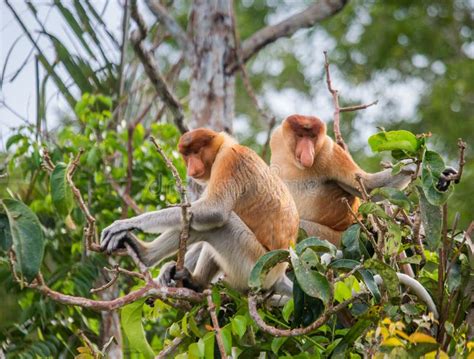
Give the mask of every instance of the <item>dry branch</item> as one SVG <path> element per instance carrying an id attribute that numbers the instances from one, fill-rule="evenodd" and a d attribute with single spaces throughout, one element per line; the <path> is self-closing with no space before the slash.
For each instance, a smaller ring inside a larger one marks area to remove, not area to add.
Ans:
<path id="1" fill-rule="evenodd" d="M 246 62 L 255 54 L 264 47 L 282 37 L 288 37 L 294 34 L 297 30 L 314 26 L 316 23 L 332 16 L 342 9 L 348 0 L 323 0 L 315 3 L 309 6 L 303 11 L 292 16 L 274 25 L 266 26 L 255 33 L 249 38 L 242 43 L 242 61 Z M 233 72 L 238 68 L 238 64 L 233 63 L 228 66 L 229 72 Z"/>
<path id="2" fill-rule="evenodd" d="M 131 36 L 131 40 L 134 50 L 141 62 L 148 77 L 161 99 L 168 107 L 173 115 L 175 124 L 182 133 L 189 131 L 187 127 L 183 122 L 184 118 L 183 110 L 181 104 L 172 92 L 162 75 L 154 58 L 146 49 L 143 43 L 143 39 L 146 37 L 146 26 L 144 20 L 139 13 L 136 7 L 136 2 L 132 0 L 132 9 L 131 14 L 133 19 L 138 25 L 139 29 L 134 31 Z"/>
<path id="3" fill-rule="evenodd" d="M 156 16 L 157 20 L 163 24 L 171 35 L 173 36 L 183 50 L 184 54 L 189 51 L 190 41 L 185 31 L 181 27 L 177 21 L 168 13 L 167 9 L 156 0 L 145 0 L 145 2 L 152 13 Z"/>
<path id="4" fill-rule="evenodd" d="M 219 325 L 216 313 L 216 308 L 214 303 L 212 299 L 212 293 L 210 290 L 206 290 L 205 293 L 207 298 L 208 308 L 215 333 L 216 338 L 221 357 L 222 358 L 227 358 L 227 357 L 223 340 L 221 329 Z"/>
<path id="5" fill-rule="evenodd" d="M 326 81 L 328 89 L 331 94 L 333 98 L 334 109 L 333 118 L 333 126 L 335 139 L 337 144 L 342 147 L 345 151 L 349 151 L 347 145 L 344 141 L 340 129 L 340 112 L 348 112 L 360 110 L 365 109 L 378 103 L 378 100 L 368 104 L 363 104 L 346 107 L 340 107 L 339 100 L 339 91 L 333 88 L 330 74 L 328 57 L 327 55 L 327 51 L 324 51 L 325 64 L 324 64 L 326 75 Z"/>
<path id="6" fill-rule="evenodd" d="M 176 168 L 166 155 L 162 148 L 158 143 L 155 138 L 151 137 L 151 140 L 155 146 L 157 150 L 165 161 L 166 165 L 171 171 L 176 183 L 177 188 L 180 194 L 180 202 L 181 212 L 183 223 L 182 229 L 180 235 L 179 244 L 179 248 L 177 258 L 176 270 L 181 272 L 184 268 L 184 259 L 186 251 L 186 244 L 189 237 L 190 225 L 192 214 L 189 209 L 190 204 L 187 198 L 186 192 L 186 188 L 183 184 L 182 180 Z"/>

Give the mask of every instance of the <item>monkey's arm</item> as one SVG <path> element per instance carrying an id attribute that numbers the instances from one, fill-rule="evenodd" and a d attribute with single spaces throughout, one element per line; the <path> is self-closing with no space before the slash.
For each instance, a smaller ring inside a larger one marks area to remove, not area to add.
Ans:
<path id="1" fill-rule="evenodd" d="M 123 241 L 129 231 L 136 229 L 148 233 L 162 233 L 169 230 L 174 231 L 178 230 L 182 227 L 181 208 L 177 207 L 172 207 L 156 211 L 147 213 L 131 218 L 116 221 L 103 230 L 101 237 L 101 249 L 110 253 L 119 248 L 123 247 Z M 211 201 L 205 198 L 192 203 L 190 210 L 192 214 L 191 228 L 197 231 L 204 231 L 222 226 L 227 221 L 232 209 L 232 205 L 229 200 L 219 202 Z"/>
<path id="2" fill-rule="evenodd" d="M 359 189 L 359 184 L 356 179 L 356 176 L 360 176 L 365 187 L 369 193 L 375 188 L 386 187 L 391 187 L 399 189 L 405 188 L 410 182 L 412 177 L 416 170 L 416 165 L 408 161 L 398 174 L 392 176 L 392 170 L 388 169 L 373 173 L 368 173 L 361 169 L 353 160 L 350 155 L 337 145 L 334 145 L 332 156 L 330 156 L 330 166 L 327 166 L 327 175 L 329 179 L 334 180 L 345 190 L 354 196 L 361 197 Z"/>

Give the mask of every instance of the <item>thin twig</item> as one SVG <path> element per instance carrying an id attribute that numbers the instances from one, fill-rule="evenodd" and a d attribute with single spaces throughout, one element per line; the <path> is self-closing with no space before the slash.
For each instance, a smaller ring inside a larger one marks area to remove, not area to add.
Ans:
<path id="1" fill-rule="evenodd" d="M 171 171 L 176 183 L 176 186 L 180 194 L 180 202 L 181 212 L 183 223 L 182 229 L 180 234 L 178 255 L 177 256 L 177 262 L 176 267 L 177 271 L 182 271 L 184 268 L 184 259 L 186 251 L 186 246 L 189 235 L 190 229 L 190 225 L 192 214 L 189 209 L 190 205 L 186 193 L 186 188 L 183 184 L 182 180 L 176 168 L 167 156 L 155 138 L 151 136 L 151 140 L 162 157 L 166 164 L 166 165 Z"/>
<path id="2" fill-rule="evenodd" d="M 351 106 L 341 108 L 339 102 L 339 91 L 333 88 L 330 74 L 328 56 L 326 51 L 324 51 L 324 55 L 325 61 L 324 65 L 326 74 L 326 79 L 327 87 L 333 98 L 334 109 L 333 118 L 333 126 L 335 139 L 337 144 L 342 147 L 345 151 L 349 151 L 347 145 L 344 141 L 340 129 L 340 112 L 348 112 L 362 110 L 377 104 L 378 100 L 372 102 L 368 104 L 362 104 Z"/>
<path id="3" fill-rule="evenodd" d="M 223 340 L 221 329 L 219 325 L 216 313 L 216 307 L 212 299 L 212 293 L 210 290 L 206 290 L 205 293 L 207 297 L 208 308 L 211 318 L 219 350 L 222 358 L 227 358 L 227 357 Z"/>
<path id="4" fill-rule="evenodd" d="M 343 281 L 353 275 L 354 275 L 354 273 L 363 267 L 363 263 L 360 264 L 355 266 L 353 269 L 346 273 L 336 278 L 335 277 L 334 283 L 341 281 Z M 361 262 L 363 262 L 363 255 L 360 259 Z"/>
<path id="5" fill-rule="evenodd" d="M 176 350 L 179 345 L 183 342 L 184 338 L 183 336 L 179 336 L 175 338 L 174 338 L 171 343 L 161 350 L 159 354 L 154 358 L 157 359 L 164 359 L 172 357 L 172 355 Z"/>
<path id="6" fill-rule="evenodd" d="M 458 140 L 459 155 L 459 159 L 458 170 L 456 174 L 454 174 L 446 176 L 446 180 L 449 181 L 453 181 L 453 180 L 457 183 L 459 182 L 462 176 L 463 172 L 464 165 L 466 164 L 465 157 L 465 152 L 467 145 L 460 137 Z"/>
<path id="7" fill-rule="evenodd" d="M 259 315 L 257 307 L 257 296 L 249 295 L 248 299 L 249 311 L 250 315 L 260 329 L 274 336 L 281 337 L 290 337 L 302 335 L 305 335 L 317 329 L 326 323 L 331 317 L 333 315 L 344 309 L 364 295 L 369 294 L 365 290 L 355 294 L 350 298 L 338 304 L 339 305 L 328 307 L 319 318 L 307 327 L 290 329 L 281 329 L 268 325 Z"/>
<path id="8" fill-rule="evenodd" d="M 140 60 L 149 79 L 161 99 L 169 108 L 174 118 L 174 122 L 182 134 L 188 131 L 187 126 L 183 123 L 184 117 L 183 110 L 181 104 L 172 92 L 162 75 L 154 58 L 145 48 L 143 41 L 146 35 L 146 27 L 143 19 L 136 8 L 136 2 L 132 0 L 132 17 L 139 27 L 139 29 L 134 31 L 131 36 L 131 41 L 136 54 Z"/>
<path id="9" fill-rule="evenodd" d="M 271 133 L 276 123 L 276 119 L 274 115 L 269 113 L 271 112 L 267 109 L 264 109 L 259 103 L 252 85 L 244 62 L 242 56 L 242 52 L 240 38 L 237 28 L 235 16 L 235 9 L 232 9 L 231 13 L 232 27 L 235 46 L 235 51 L 236 59 L 237 63 L 242 75 L 242 80 L 246 91 L 260 116 L 264 121 L 268 127 L 266 139 L 261 151 L 261 157 L 265 160 L 268 149 L 270 140 Z"/>

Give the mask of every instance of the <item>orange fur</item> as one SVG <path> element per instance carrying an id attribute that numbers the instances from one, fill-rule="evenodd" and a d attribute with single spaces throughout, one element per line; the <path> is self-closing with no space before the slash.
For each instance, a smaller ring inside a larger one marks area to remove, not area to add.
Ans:
<path id="1" fill-rule="evenodd" d="M 353 223 L 354 219 L 346 205 L 342 201 L 343 197 L 347 199 L 354 211 L 358 210 L 359 200 L 340 186 L 339 182 L 347 183 L 355 187 L 355 173 L 364 174 L 365 172 L 359 168 L 348 153 L 334 143 L 332 139 L 326 135 L 326 125 L 316 117 L 294 115 L 287 118 L 273 133 L 270 144 L 272 151 L 272 168 L 287 184 L 295 200 L 301 219 L 328 227 L 318 233 L 328 233 L 328 229 L 336 232 L 330 241 L 338 243 L 341 233 Z M 299 162 L 298 145 L 302 138 L 312 141 L 314 148 L 314 160 L 311 166 L 305 166 Z"/>
<path id="2" fill-rule="evenodd" d="M 286 248 L 296 239 L 299 220 L 298 213 L 292 197 L 285 185 L 277 176 L 273 174 L 263 160 L 252 150 L 239 144 L 225 133 L 217 133 L 211 130 L 203 129 L 197 129 L 182 136 L 179 145 L 179 150 L 188 165 L 190 157 L 196 162 L 200 162 L 206 169 L 205 174 L 197 179 L 206 181 L 207 187 L 204 196 L 211 202 L 227 201 L 234 211 L 250 229 L 255 235 L 262 246 L 267 250 Z"/>

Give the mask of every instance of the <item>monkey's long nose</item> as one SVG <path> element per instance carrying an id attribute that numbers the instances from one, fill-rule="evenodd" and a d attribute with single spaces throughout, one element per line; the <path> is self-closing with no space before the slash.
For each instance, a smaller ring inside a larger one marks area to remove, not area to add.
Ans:
<path id="1" fill-rule="evenodd" d="M 307 138 L 303 138 L 297 142 L 296 154 L 298 159 L 302 166 L 306 168 L 310 168 L 313 166 L 314 160 L 315 151 L 314 150 L 314 145 L 311 139 Z"/>

